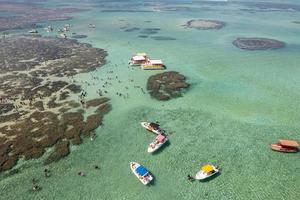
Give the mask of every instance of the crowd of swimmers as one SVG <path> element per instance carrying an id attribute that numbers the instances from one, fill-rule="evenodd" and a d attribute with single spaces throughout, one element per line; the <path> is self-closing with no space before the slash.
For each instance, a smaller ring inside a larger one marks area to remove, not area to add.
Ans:
<path id="1" fill-rule="evenodd" d="M 99 96 L 100 97 L 104 96 L 109 93 L 109 87 L 112 86 L 114 81 L 118 81 L 116 82 L 120 84 L 123 82 L 119 79 L 119 75 L 112 75 L 115 73 L 113 70 L 107 71 L 107 75 L 106 79 L 104 78 L 99 78 L 96 73 L 99 69 L 98 67 L 95 71 L 91 73 L 91 80 L 94 82 L 86 81 L 78 81 L 72 76 L 67 77 L 71 83 L 75 83 L 79 82 L 85 85 L 89 86 L 94 85 L 98 85 L 99 83 L 99 87 L 100 88 L 96 89 L 96 92 Z M 34 97 L 27 99 L 22 99 L 22 97 L 19 101 L 18 98 L 0 98 L 0 103 L 3 104 L 13 104 L 14 108 L 14 111 L 18 113 L 20 108 L 24 108 L 24 106 L 29 106 L 31 107 L 36 101 L 45 99 L 44 98 L 44 97 L 48 97 L 37 93 L 38 94 L 34 94 Z M 127 85 L 120 91 L 118 91 L 114 94 L 118 97 L 121 97 L 125 99 L 129 99 L 130 97 L 129 93 L 126 91 L 129 90 L 129 86 Z M 87 94 L 86 90 L 82 90 L 80 95 L 79 96 L 79 101 L 82 106 L 86 106 L 85 105 Z M 133 88 L 140 89 L 143 94 L 147 94 L 146 93 L 142 86 L 137 85 L 133 85 Z M 135 79 L 130 79 L 128 81 L 133 84 L 134 80 Z M 114 66 L 117 67 L 117 65 Z"/>
<path id="2" fill-rule="evenodd" d="M 37 192 L 43 189 L 42 188 L 38 183 L 38 180 L 34 178 L 31 181 L 32 186 L 31 187 L 30 191 L 33 192 Z M 47 178 L 51 177 L 52 174 L 50 170 L 46 168 L 45 170 L 44 168 L 44 174 L 45 178 Z M 76 174 L 81 177 L 85 177 L 86 175 L 87 174 L 83 171 L 80 171 Z M 92 167 L 96 170 L 100 170 L 100 169 L 99 165 L 95 165 Z"/>
<path id="3" fill-rule="evenodd" d="M 78 81 L 82 84 L 88 86 L 94 85 L 98 85 L 100 86 L 97 90 L 96 88 L 96 93 L 101 97 L 109 93 L 108 88 L 113 85 L 113 81 L 117 81 L 117 83 L 122 83 L 122 82 L 116 74 L 116 76 L 112 75 L 114 74 L 114 71 L 112 70 L 106 72 L 108 76 L 107 77 L 106 79 L 102 78 L 99 78 L 95 73 L 91 73 L 91 80 L 94 82 L 85 81 L 87 80 L 82 81 Z M 123 90 L 119 91 L 118 91 L 114 94 L 119 97 L 123 97 L 125 99 L 129 99 L 129 93 L 125 90 L 129 90 L 129 86 L 125 86 Z M 81 94 L 79 96 L 79 100 L 82 106 L 86 105 L 85 104 L 86 92 L 85 90 L 82 90 Z M 146 94 L 144 88 L 138 85 L 134 85 L 133 88 L 140 89 L 143 94 Z M 68 78 L 72 80 L 72 82 L 77 82 L 74 78 L 73 76 Z M 129 82 L 134 82 L 134 79 L 129 79 Z"/>
<path id="4" fill-rule="evenodd" d="M 31 191 L 33 192 L 37 192 L 41 190 L 43 188 L 38 184 L 38 180 L 34 178 L 31 180 L 32 184 Z M 51 172 L 48 168 L 44 169 L 44 176 L 47 178 L 51 177 Z M 81 177 L 86 177 L 86 173 L 84 171 L 80 171 L 76 174 Z M 191 182 L 195 181 L 195 178 L 190 175 L 187 175 L 187 180 Z M 98 170 L 101 168 L 98 165 L 94 165 L 94 169 Z"/>

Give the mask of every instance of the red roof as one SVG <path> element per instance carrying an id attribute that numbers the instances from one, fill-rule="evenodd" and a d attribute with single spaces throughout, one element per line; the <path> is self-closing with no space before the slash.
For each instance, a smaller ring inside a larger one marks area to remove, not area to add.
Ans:
<path id="1" fill-rule="evenodd" d="M 157 141 L 162 142 L 164 141 L 165 137 L 164 135 L 160 134 L 156 137 L 156 139 Z"/>
<path id="2" fill-rule="evenodd" d="M 292 140 L 279 140 L 279 143 L 283 146 L 295 147 L 295 148 L 299 146 L 299 145 L 296 141 Z"/>

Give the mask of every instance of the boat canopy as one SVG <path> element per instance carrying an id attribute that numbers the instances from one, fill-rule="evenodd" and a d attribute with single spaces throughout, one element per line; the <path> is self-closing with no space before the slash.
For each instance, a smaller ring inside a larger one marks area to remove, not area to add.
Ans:
<path id="1" fill-rule="evenodd" d="M 206 165 L 202 167 L 201 170 L 202 170 L 207 173 L 208 173 L 214 170 L 212 166 L 210 165 Z"/>
<path id="2" fill-rule="evenodd" d="M 294 148 L 299 147 L 299 145 L 296 141 L 290 140 L 279 140 L 279 143 L 283 146 L 294 147 L 296 147 Z"/>
<path id="3" fill-rule="evenodd" d="M 137 175 L 144 176 L 148 173 L 148 170 L 142 166 L 138 166 L 140 167 L 136 168 L 136 172 L 139 174 Z"/>
<path id="4" fill-rule="evenodd" d="M 137 53 L 137 56 L 143 56 L 143 57 L 147 56 L 147 54 L 143 52 L 144 53 Z"/>
<path id="5" fill-rule="evenodd" d="M 156 137 L 156 140 L 161 143 L 162 142 L 164 141 L 165 137 L 164 135 L 160 134 Z"/>
<path id="6" fill-rule="evenodd" d="M 141 61 L 145 60 L 145 57 L 143 56 L 138 56 L 140 55 L 132 57 L 133 60 L 137 61 Z"/>
<path id="7" fill-rule="evenodd" d="M 150 60 L 150 62 L 149 60 L 150 64 L 155 65 L 163 65 L 163 64 L 162 60 Z"/>
<path id="8" fill-rule="evenodd" d="M 159 124 L 151 122 L 150 125 L 153 129 L 158 130 L 159 128 Z"/>

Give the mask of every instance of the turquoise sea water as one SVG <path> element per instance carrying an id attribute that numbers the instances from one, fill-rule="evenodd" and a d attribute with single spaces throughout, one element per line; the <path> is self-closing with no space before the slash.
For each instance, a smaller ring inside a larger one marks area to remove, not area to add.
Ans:
<path id="1" fill-rule="evenodd" d="M 270 151 L 268 145 L 280 138 L 290 138 L 300 141 L 300 78 L 300 38 L 300 25 L 291 22 L 300 20 L 300 11 L 296 9 L 272 7 L 267 10 L 260 10 L 254 3 L 243 1 L 234 3 L 193 1 L 95 1 L 49 1 L 43 4 L 47 7 L 66 6 L 91 9 L 89 11 L 73 14 L 74 19 L 67 22 L 50 22 L 55 27 L 68 23 L 72 24 L 72 32 L 89 36 L 79 41 L 89 43 L 96 47 L 106 49 L 109 55 L 107 59 L 108 63 L 97 71 L 76 76 L 76 80 L 82 81 L 89 98 L 97 97 L 96 90 L 103 85 L 103 81 L 91 80 L 92 75 L 105 79 L 117 76 L 123 82 L 111 81 L 112 85 L 106 88 L 114 109 L 105 117 L 103 127 L 97 129 L 97 138 L 94 142 L 87 139 L 81 146 L 72 146 L 72 152 L 67 158 L 48 166 L 53 175 L 49 178 L 43 178 L 44 166 L 37 160 L 19 164 L 20 172 L 12 175 L 6 173 L 0 174 L 0 199 L 121 199 L 125 200 L 186 199 L 297 199 L 300 195 L 300 154 L 283 154 Z M 158 102 L 134 86 L 140 86 L 145 89 L 148 76 L 160 72 L 154 71 L 142 71 L 138 68 L 128 68 L 127 62 L 131 55 L 141 51 L 146 52 L 153 58 L 161 58 L 170 70 L 178 71 L 186 76 L 192 87 L 180 98 L 165 102 Z M 286 48 L 273 51 L 243 51 L 230 44 L 238 36 L 272 38 L 286 42 Z M 158 120 L 167 131 L 172 133 L 169 137 L 171 143 L 156 155 L 147 154 L 147 147 L 154 137 L 144 130 L 139 123 L 146 120 L 152 121 Z M 187 174 L 195 175 L 200 166 L 208 162 L 219 164 L 222 174 L 208 182 L 188 182 L 186 178 Z M 186 29 L 182 26 L 186 21 L 197 18 L 212 19 L 226 21 L 224 29 L 203 31 L 191 29 Z M 146 188 L 134 177 L 129 168 L 129 161 L 136 161 L 142 164 L 152 172 L 155 178 L 154 184 Z M 155 36 L 173 37 L 177 40 L 158 40 L 137 37 L 144 28 L 161 28 Z M 44 188 L 36 193 L 29 192 L 32 177 L 38 179 L 38 184 Z M 129 100 L 116 96 L 116 92 L 129 93 Z M 81 177 L 77 175 L 77 171 L 86 171 L 87 177 Z M 284 1 L 292 5 L 296 8 L 300 3 L 293 1 Z M 182 9 L 176 11 L 163 11 L 175 6 Z M 131 32 L 124 32 L 125 28 L 141 28 Z M 87 29 L 89 23 L 95 24 L 97 29 Z M 101 170 L 94 170 L 93 165 L 99 165 Z M 272 5 L 281 1 L 267 1 Z"/>

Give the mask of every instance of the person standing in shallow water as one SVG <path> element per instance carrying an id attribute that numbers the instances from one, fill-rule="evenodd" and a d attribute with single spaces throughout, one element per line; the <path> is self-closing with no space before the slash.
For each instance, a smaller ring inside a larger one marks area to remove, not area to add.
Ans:
<path id="1" fill-rule="evenodd" d="M 187 175 L 187 177 L 188 181 L 192 182 L 196 179 L 190 175 Z"/>
<path id="2" fill-rule="evenodd" d="M 34 177 L 32 180 L 32 186 L 31 190 L 32 192 L 36 192 L 42 189 L 41 187 L 37 185 L 37 181 Z"/>
<path id="3" fill-rule="evenodd" d="M 82 177 L 86 176 L 86 175 L 83 171 L 79 171 L 81 172 L 78 172 L 78 175 Z"/>
<path id="4" fill-rule="evenodd" d="M 44 171 L 44 174 L 46 178 L 50 177 L 51 176 L 50 172 L 51 171 L 46 168 Z"/>

